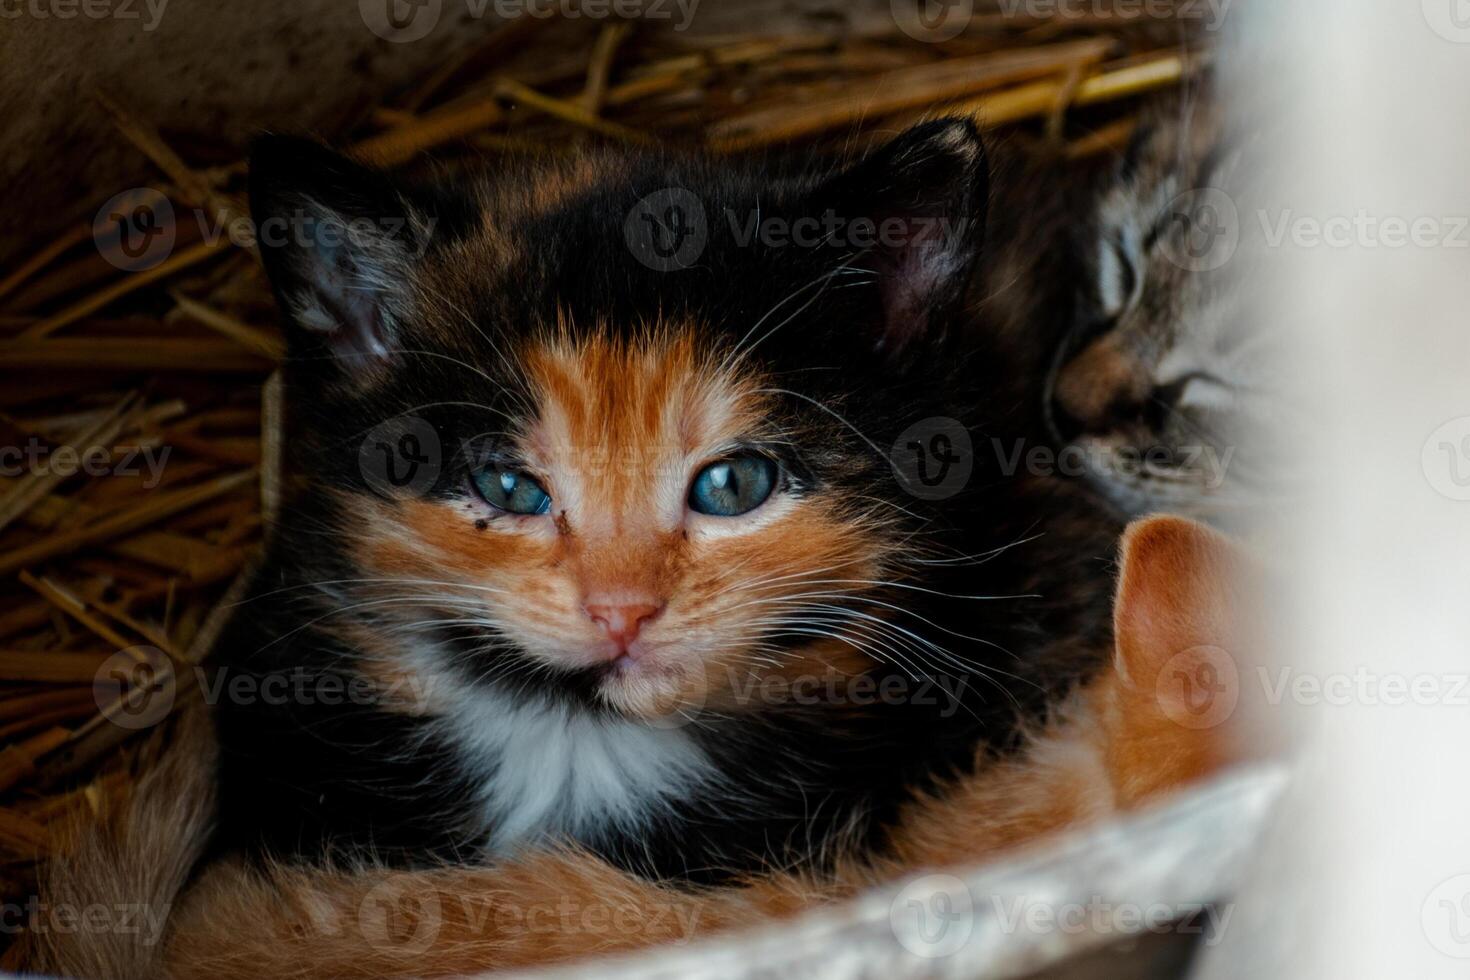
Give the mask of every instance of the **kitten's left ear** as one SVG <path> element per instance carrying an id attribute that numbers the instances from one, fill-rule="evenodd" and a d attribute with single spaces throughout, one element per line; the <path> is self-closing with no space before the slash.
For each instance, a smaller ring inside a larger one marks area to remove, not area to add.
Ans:
<path id="1" fill-rule="evenodd" d="M 287 335 L 292 355 L 307 363 L 320 363 L 323 354 L 348 377 L 372 373 L 399 346 L 401 326 L 408 316 L 416 261 L 422 255 L 435 220 L 387 174 L 371 169 L 308 139 L 269 135 L 256 141 L 250 154 L 249 195 L 259 248 L 265 268 L 288 320 Z"/>
<path id="2" fill-rule="evenodd" d="M 875 344 L 886 353 L 897 354 L 919 339 L 932 338 L 936 325 L 964 293 L 983 238 L 988 198 L 988 167 L 979 131 L 969 119 L 947 118 L 916 125 L 817 189 L 813 202 L 818 212 L 830 212 L 856 231 L 851 222 L 859 217 L 872 223 L 874 235 L 848 264 L 866 268 L 878 277 L 884 324 Z"/>

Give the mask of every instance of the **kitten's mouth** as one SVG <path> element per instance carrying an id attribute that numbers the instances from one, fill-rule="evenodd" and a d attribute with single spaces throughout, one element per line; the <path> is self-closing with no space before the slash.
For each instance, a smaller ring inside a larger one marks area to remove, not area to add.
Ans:
<path id="1" fill-rule="evenodd" d="M 596 668 L 597 692 L 605 702 L 626 715 L 655 723 L 665 723 L 686 718 L 703 705 L 706 694 L 702 671 L 691 671 L 688 667 L 658 656 L 652 650 L 620 654 Z"/>
<path id="2" fill-rule="evenodd" d="M 682 671 L 672 667 L 659 657 L 654 650 L 636 644 L 615 653 L 603 661 L 594 669 L 602 683 L 616 683 L 627 680 L 644 680 L 681 675 Z"/>
<path id="3" fill-rule="evenodd" d="M 607 676 L 645 669 L 645 661 L 649 660 L 653 650 L 641 637 L 627 644 L 608 640 L 598 641 L 587 648 L 586 657 L 591 663 L 591 670 L 601 676 Z"/>
<path id="4" fill-rule="evenodd" d="M 664 675 L 672 673 L 667 667 L 645 653 L 625 650 L 614 657 L 603 669 L 604 680 L 616 680 L 628 678 L 640 678 Z"/>

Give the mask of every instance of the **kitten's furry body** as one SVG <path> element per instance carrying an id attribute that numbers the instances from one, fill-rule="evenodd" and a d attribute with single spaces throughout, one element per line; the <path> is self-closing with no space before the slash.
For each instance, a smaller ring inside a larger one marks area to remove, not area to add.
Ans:
<path id="1" fill-rule="evenodd" d="M 316 858 L 326 851 L 403 862 L 491 857 L 540 843 L 571 842 L 624 869 L 703 882 L 782 865 L 819 865 L 843 846 L 878 847 L 905 798 L 973 765 L 977 747 L 1013 745 L 1018 718 L 1036 717 L 1099 664 L 1107 645 L 1107 554 L 1117 528 L 1056 480 L 1001 475 L 982 451 L 965 488 L 941 501 L 906 494 L 885 453 L 913 423 L 956 418 L 977 442 L 1033 430 L 1033 407 L 1012 396 L 1011 365 L 954 327 L 984 216 L 984 165 L 973 129 L 946 121 L 917 130 L 858 166 L 830 178 L 650 157 L 587 159 L 564 168 L 438 188 L 423 198 L 307 145 L 273 143 L 256 156 L 253 201 L 258 221 L 282 214 L 400 216 L 421 258 L 391 239 L 353 250 L 266 248 L 266 263 L 292 320 L 291 447 L 304 486 L 273 532 L 270 557 L 211 660 L 224 679 L 285 673 L 340 692 L 364 681 L 412 699 L 222 700 L 217 715 L 224 756 L 221 847 Z M 861 251 L 835 243 L 808 249 L 742 243 L 724 214 L 797 217 L 822 207 L 861 217 L 951 218 L 958 233 Z M 780 462 L 783 491 L 741 524 L 658 516 L 683 508 L 684 460 L 750 445 Z M 635 587 L 668 600 L 651 641 L 667 660 L 630 680 L 587 658 L 581 590 Z M 357 452 L 369 428 L 409 413 L 430 422 L 444 451 L 443 473 L 420 496 L 382 497 L 369 487 Z M 624 222 L 638 199 L 671 185 L 694 193 L 708 212 L 708 240 L 696 264 L 673 271 L 650 268 L 629 249 Z M 487 515 L 463 488 L 486 432 L 552 487 L 557 509 L 540 523 Z M 795 698 L 782 685 L 810 677 L 900 696 Z M 650 701 L 678 704 L 677 725 L 641 718 Z M 944 676 L 957 704 L 922 679 Z"/>

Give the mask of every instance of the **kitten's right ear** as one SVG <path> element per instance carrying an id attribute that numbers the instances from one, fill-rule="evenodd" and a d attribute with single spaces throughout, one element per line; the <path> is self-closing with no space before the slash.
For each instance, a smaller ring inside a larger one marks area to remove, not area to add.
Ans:
<path id="1" fill-rule="evenodd" d="M 362 165 L 307 139 L 268 135 L 253 144 L 249 164 L 250 207 L 260 253 L 278 300 L 288 321 L 288 340 L 292 355 L 303 359 L 330 356 L 349 374 L 371 373 L 390 358 L 411 305 L 413 264 L 426 247 L 433 221 L 388 175 Z"/>

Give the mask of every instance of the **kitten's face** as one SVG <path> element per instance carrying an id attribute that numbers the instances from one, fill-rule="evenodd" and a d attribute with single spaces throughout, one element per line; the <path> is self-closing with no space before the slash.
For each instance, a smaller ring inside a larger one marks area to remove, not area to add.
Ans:
<path id="1" fill-rule="evenodd" d="M 1141 514 L 1160 508 L 1226 520 L 1257 493 L 1262 468 L 1253 426 L 1260 422 L 1270 384 L 1270 351 L 1252 309 L 1244 249 L 1237 249 L 1244 211 L 1237 207 L 1241 166 L 1237 155 L 1222 143 L 1217 110 L 1199 106 L 1183 121 L 1168 112 L 1150 122 L 1121 174 L 1098 201 L 1091 273 L 1083 319 L 1058 355 L 1048 385 L 1049 408 L 1059 434 L 1083 451 L 1092 480 L 1125 514 Z"/>
<path id="2" fill-rule="evenodd" d="M 803 613 L 807 622 L 831 621 L 815 609 L 814 593 L 860 595 L 885 577 L 892 542 L 872 529 L 878 515 L 803 476 L 790 449 L 801 423 L 761 387 L 774 382 L 754 371 L 723 368 L 715 352 L 698 350 L 701 331 L 664 328 L 627 341 L 596 333 L 581 338 L 547 336 L 525 342 L 512 354 L 524 370 L 526 401 L 535 408 L 468 451 L 461 485 L 444 496 L 394 503 L 364 501 L 373 517 L 356 537 L 356 561 L 372 575 L 457 581 L 473 597 L 470 616 L 525 660 L 520 669 L 572 673 L 593 683 L 597 697 L 627 714 L 648 716 L 684 708 L 728 706 L 728 688 L 760 663 L 796 674 L 855 673 L 867 664 L 842 642 L 792 642 L 790 613 Z"/>
<path id="3" fill-rule="evenodd" d="M 490 184 L 405 224 L 421 231 L 451 215 L 421 250 L 376 240 L 359 249 L 266 252 L 268 270 L 294 322 L 292 384 L 311 451 L 307 462 L 354 575 L 352 637 L 374 671 L 443 673 L 519 686 L 550 683 L 586 701 L 632 716 L 742 708 L 736 689 L 756 678 L 855 675 L 886 649 L 901 658 L 906 642 L 884 584 L 901 579 L 929 513 L 900 491 L 883 451 L 913 418 L 956 413 L 918 340 L 939 349 L 941 314 L 963 286 L 984 191 L 978 144 L 969 128 L 949 123 L 821 185 L 762 185 L 757 178 L 659 173 L 625 181 L 592 166 L 553 194 L 544 175 L 527 194 Z M 864 213 L 938 212 L 961 218 L 964 236 L 914 239 L 886 252 L 772 249 L 737 241 L 713 214 L 700 266 L 664 272 L 638 262 L 625 241 L 624 217 L 653 179 L 696 186 L 706 205 L 798 214 L 822 201 L 863 199 Z M 352 466 L 366 431 L 408 417 L 428 422 L 443 459 L 432 486 L 410 493 L 377 493 Z M 300 164 L 284 166 L 257 158 L 256 216 L 296 207 L 361 212 L 378 178 L 326 157 L 326 187 L 299 187 Z M 894 160 L 912 170 L 920 191 L 893 188 Z M 294 143 L 278 153 L 323 155 Z"/>

